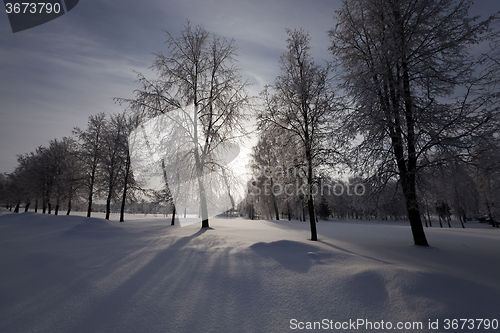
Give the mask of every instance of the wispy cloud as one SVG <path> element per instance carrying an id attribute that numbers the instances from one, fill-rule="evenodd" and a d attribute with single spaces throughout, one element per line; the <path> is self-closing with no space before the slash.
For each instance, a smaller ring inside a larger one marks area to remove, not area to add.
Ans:
<path id="1" fill-rule="evenodd" d="M 132 69 L 152 76 L 148 68 L 154 58 L 153 52 L 166 52 L 164 29 L 178 37 L 187 18 L 194 24 L 202 24 L 206 29 L 219 35 L 234 38 L 239 46 L 239 66 L 244 77 L 254 84 L 251 89 L 251 94 L 258 94 L 266 83 L 271 83 L 279 73 L 279 57 L 285 51 L 286 37 L 285 28 L 302 28 L 310 33 L 313 55 L 318 63 L 331 58 L 328 51 L 329 41 L 326 31 L 334 26 L 333 16 L 341 1 L 323 0 L 303 0 L 245 1 L 241 0 L 133 1 L 96 0 L 92 1 L 82 1 L 70 12 L 55 20 L 34 28 L 14 34 L 10 30 L 6 14 L 0 24 L 0 140 L 0 172 L 11 172 L 16 164 L 15 154 L 25 153 L 47 143 L 51 139 L 71 134 L 71 129 L 75 126 L 85 127 L 89 115 L 102 111 L 119 112 L 124 108 L 114 103 L 112 97 L 131 97 L 134 89 L 138 88 Z M 493 12 L 493 6 L 500 10 L 500 3 L 480 0 L 476 10 Z"/>

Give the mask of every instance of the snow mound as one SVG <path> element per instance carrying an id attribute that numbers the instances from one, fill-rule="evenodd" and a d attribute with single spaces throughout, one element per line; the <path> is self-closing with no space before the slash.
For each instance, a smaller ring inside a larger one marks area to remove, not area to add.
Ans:
<path id="1" fill-rule="evenodd" d="M 119 227 L 112 223 L 108 221 L 96 218 L 86 218 L 63 233 L 67 236 L 88 237 L 114 237 L 120 233 L 124 232 L 124 229 Z"/>
<path id="2" fill-rule="evenodd" d="M 280 264 L 284 268 L 295 271 L 305 273 L 309 271 L 313 264 L 319 264 L 323 263 L 322 259 L 329 259 L 334 255 L 330 252 L 324 251 L 319 247 L 307 243 L 287 240 L 281 240 L 279 241 L 271 242 L 269 243 L 261 242 L 253 244 L 250 248 L 251 249 L 264 258 L 271 258 Z"/>

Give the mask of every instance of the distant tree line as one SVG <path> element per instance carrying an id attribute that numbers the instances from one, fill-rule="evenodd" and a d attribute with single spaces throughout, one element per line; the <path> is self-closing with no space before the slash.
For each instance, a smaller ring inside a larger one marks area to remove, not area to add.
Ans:
<path id="1" fill-rule="evenodd" d="M 124 113 L 109 115 L 101 113 L 89 117 L 87 128 L 83 130 L 77 127 L 73 129 L 74 137 L 50 140 L 48 147 L 40 146 L 33 152 L 18 156 L 18 165 L 12 173 L 0 175 L 0 200 L 16 213 L 22 210 L 27 211 L 31 208 L 36 212 L 58 215 L 63 208 L 68 216 L 76 203 L 81 207 L 82 201 L 86 203 L 87 216 L 90 217 L 93 210 L 94 202 L 98 199 L 105 201 L 105 218 L 109 219 L 112 205 L 119 205 L 120 221 L 124 220 L 125 205 L 139 200 L 136 195 L 140 193 L 148 194 L 139 185 L 132 172 L 128 137 L 130 132 L 138 126 L 140 120 L 135 116 L 128 116 Z"/>
<path id="2" fill-rule="evenodd" d="M 422 171 L 417 180 L 417 192 L 424 226 L 433 226 L 433 221 L 446 226 L 452 217 L 461 222 L 462 227 L 468 221 L 479 219 L 499 220 L 500 212 L 498 205 L 500 198 L 500 140 L 493 137 L 487 150 L 477 147 L 471 153 L 466 161 L 456 158 L 438 161 L 436 156 L 434 165 Z M 312 193 L 316 215 L 320 219 L 325 220 L 330 218 L 345 219 L 382 220 L 408 220 L 404 196 L 397 178 L 386 179 L 374 177 L 332 177 L 327 174 L 315 174 Z M 261 157 L 267 156 L 257 149 L 263 144 L 260 140 L 258 145 L 254 150 L 254 154 L 252 167 L 260 170 L 248 185 L 249 195 L 240 205 L 240 211 L 252 218 L 277 219 L 297 219 L 305 222 L 308 217 L 307 200 L 300 187 L 306 181 L 301 177 L 304 173 L 293 176 L 294 164 L 300 167 L 301 163 L 292 164 L 292 171 L 285 178 L 282 171 L 271 170 L 279 156 L 264 162 Z M 262 170 L 268 170 L 266 175 L 261 174 Z M 279 144 L 274 144 L 274 148 L 280 148 Z M 300 191 L 295 191 L 298 183 Z"/>

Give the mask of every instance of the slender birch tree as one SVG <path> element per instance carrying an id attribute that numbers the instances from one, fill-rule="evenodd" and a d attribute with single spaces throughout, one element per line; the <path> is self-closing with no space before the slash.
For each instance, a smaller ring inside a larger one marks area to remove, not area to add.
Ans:
<path id="1" fill-rule="evenodd" d="M 302 30 L 286 30 L 289 37 L 287 41 L 287 50 L 281 57 L 281 75 L 276 78 L 274 85 L 268 86 L 262 94 L 264 108 L 258 112 L 257 119 L 261 130 L 266 131 L 285 132 L 289 139 L 288 144 L 295 145 L 298 159 L 304 161 L 306 168 L 306 189 L 304 195 L 307 199 L 307 206 L 309 215 L 311 232 L 311 240 L 317 241 L 316 221 L 312 190 L 314 182 L 313 169 L 318 166 L 321 159 L 327 155 L 332 124 L 336 110 L 332 87 L 330 85 L 330 66 L 322 67 L 314 63 L 309 51 L 310 37 Z"/>
<path id="2" fill-rule="evenodd" d="M 123 169 L 121 183 L 121 187 L 122 191 L 121 195 L 120 216 L 120 222 L 124 222 L 125 205 L 127 200 L 133 193 L 136 182 L 134 175 L 131 168 L 131 163 L 130 148 L 128 139 L 133 130 L 135 130 L 139 125 L 139 117 L 132 115 L 133 116 L 128 116 L 124 113 L 118 116 L 121 117 L 124 124 L 124 132 L 121 138 L 120 143 L 120 148 L 123 154 Z"/>

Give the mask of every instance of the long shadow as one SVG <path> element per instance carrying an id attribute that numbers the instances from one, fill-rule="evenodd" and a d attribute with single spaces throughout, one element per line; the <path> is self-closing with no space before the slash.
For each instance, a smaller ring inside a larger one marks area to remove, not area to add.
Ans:
<path id="1" fill-rule="evenodd" d="M 112 291 L 93 303 L 91 311 L 85 315 L 83 320 L 80 323 L 74 324 L 74 328 L 82 327 L 86 327 L 94 331 L 98 331 L 97 327 L 92 327 L 94 323 L 110 323 L 110 317 L 119 316 L 126 312 L 127 306 L 138 294 L 138 292 L 160 273 L 165 270 L 172 258 L 177 258 L 176 254 L 188 244 L 189 242 L 205 233 L 209 228 L 204 228 L 191 235 L 183 237 L 176 241 L 171 245 L 161 251 L 143 267 L 129 277 Z"/>
<path id="2" fill-rule="evenodd" d="M 331 257 L 332 253 L 326 253 L 318 247 L 311 244 L 307 244 L 300 242 L 285 240 L 281 240 L 268 243 L 261 242 L 253 244 L 250 248 L 251 249 L 264 258 L 272 258 L 282 266 L 287 269 L 303 273 L 307 273 L 314 263 L 322 263 L 321 259 L 327 259 Z"/>
<path id="3" fill-rule="evenodd" d="M 307 230 L 308 223 L 296 223 L 299 221 L 286 221 L 264 220 L 267 222 L 279 228 L 288 229 L 303 230 Z M 352 255 L 365 258 L 374 261 L 385 264 L 392 264 L 392 263 L 373 257 L 360 254 L 332 244 L 326 242 L 318 239 L 318 243 L 321 243 L 331 247 L 339 251 Z"/>
<path id="4" fill-rule="evenodd" d="M 376 258 L 360 254 L 343 248 L 326 242 L 321 240 L 318 240 L 318 242 L 324 244 L 342 252 L 365 258 L 371 260 L 381 263 L 386 264 L 391 264 L 393 263 L 389 262 Z"/>
<path id="5" fill-rule="evenodd" d="M 295 220 L 290 221 L 286 220 L 260 220 L 261 222 L 265 222 L 281 229 L 285 229 L 290 230 L 288 229 L 301 230 L 308 231 L 309 225 L 309 221 L 303 222 L 302 222 Z"/>
<path id="6" fill-rule="evenodd" d="M 183 247 L 189 243 L 192 240 L 200 236 L 209 230 L 213 230 L 213 228 L 202 228 L 192 235 L 183 237 L 178 240 L 166 249 L 166 250 L 173 249 L 179 249 Z"/>

